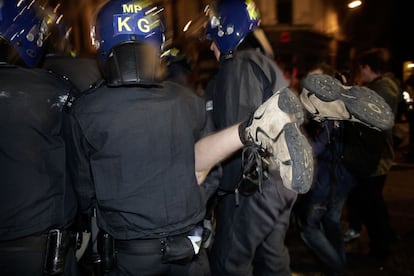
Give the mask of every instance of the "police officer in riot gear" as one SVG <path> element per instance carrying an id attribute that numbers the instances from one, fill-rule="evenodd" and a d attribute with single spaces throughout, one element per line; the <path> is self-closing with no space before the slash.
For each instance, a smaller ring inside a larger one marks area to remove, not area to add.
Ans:
<path id="1" fill-rule="evenodd" d="M 63 110 L 65 102 L 72 92 L 73 88 L 65 79 L 44 70 L 36 68 L 43 58 L 49 24 L 57 23 L 52 14 L 45 15 L 43 6 L 35 1 L 23 1 L 3 0 L 0 7 L 0 39 L 2 58 L 0 65 L 0 176 L 1 181 L 0 206 L 0 275 L 34 276 L 39 275 L 78 275 L 74 251 L 74 240 L 71 229 L 77 210 L 75 194 L 67 179 L 65 144 L 61 135 L 62 123 L 65 117 Z"/>
<path id="2" fill-rule="evenodd" d="M 219 63 L 219 70 L 207 85 L 206 94 L 211 98 L 214 123 L 218 129 L 225 128 L 247 116 L 268 98 L 280 94 L 274 116 L 283 127 L 273 139 L 277 145 L 272 152 L 278 166 L 268 162 L 261 162 L 256 151 L 239 151 L 223 163 L 223 176 L 219 185 L 218 202 L 215 210 L 216 218 L 215 239 L 211 251 L 210 266 L 213 275 L 291 275 L 289 253 L 285 244 L 285 236 L 289 226 L 291 211 L 299 193 L 307 192 L 312 182 L 313 168 L 311 147 L 299 127 L 303 121 L 302 107 L 298 98 L 287 88 L 288 84 L 281 70 L 271 58 L 271 54 L 256 32 L 260 23 L 260 14 L 253 0 L 228 0 L 214 2 L 209 5 L 205 15 L 209 15 L 206 31 L 206 37 L 211 40 L 210 47 Z"/>
<path id="3" fill-rule="evenodd" d="M 92 39 L 97 51 L 97 59 L 105 81 L 94 89 L 87 91 L 72 104 L 70 122 L 67 126 L 67 132 L 71 135 L 69 163 L 79 200 L 81 213 L 90 213 L 95 209 L 98 226 L 106 241 L 97 246 L 108 275 L 204 275 L 210 270 L 205 250 L 201 245 L 202 233 L 200 225 L 205 217 L 205 201 L 195 175 L 195 159 L 194 144 L 201 136 L 206 123 L 205 102 L 190 89 L 174 82 L 163 81 L 163 69 L 160 62 L 164 41 L 164 28 L 159 16 L 160 9 L 146 1 L 115 0 L 106 2 L 97 12 L 92 30 Z M 108 252 L 114 244 L 113 252 Z"/>

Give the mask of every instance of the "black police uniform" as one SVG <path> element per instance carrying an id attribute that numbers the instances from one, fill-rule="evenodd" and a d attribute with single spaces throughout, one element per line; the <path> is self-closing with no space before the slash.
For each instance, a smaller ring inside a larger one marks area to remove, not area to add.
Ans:
<path id="1" fill-rule="evenodd" d="M 70 162 L 71 171 L 75 178 L 76 187 L 82 212 L 88 212 L 96 203 L 98 224 L 100 229 L 111 235 L 115 239 L 117 270 L 126 267 L 130 271 L 138 271 L 146 275 L 160 275 L 169 269 L 177 275 L 198 275 L 197 268 L 192 270 L 197 274 L 189 274 L 190 266 L 181 265 L 175 266 L 162 261 L 163 244 L 168 237 L 181 238 L 203 220 L 205 213 L 205 201 L 202 191 L 196 182 L 195 169 L 194 145 L 206 123 L 205 102 L 191 90 L 176 83 L 168 81 L 148 86 L 129 86 L 109 87 L 104 84 L 83 94 L 72 106 L 70 124 L 67 129 L 72 134 Z M 199 255 L 192 262 L 195 266 L 204 261 Z"/>
<path id="2" fill-rule="evenodd" d="M 64 80 L 44 70 L 23 68 L 3 63 L 0 67 L 0 174 L 1 184 L 0 205 L 0 275 L 43 275 L 43 269 L 48 233 L 52 229 L 64 230 L 65 241 L 70 238 L 68 230 L 72 224 L 76 215 L 77 207 L 74 191 L 67 180 L 65 144 L 61 134 L 62 122 L 65 114 L 62 110 L 65 102 L 71 92 L 72 87 Z M 74 251 L 70 249 L 66 260 L 67 265 L 74 265 Z M 67 275 L 76 275 L 76 267 L 66 267 Z"/>
<path id="3" fill-rule="evenodd" d="M 94 57 L 84 56 L 78 56 L 74 57 L 66 55 L 57 55 L 59 54 L 52 55 L 50 54 L 45 57 L 42 67 L 55 73 L 63 76 L 69 79 L 75 86 L 78 90 L 80 92 L 84 91 L 92 87 L 96 82 L 102 78 L 96 59 Z"/>
<path id="4" fill-rule="evenodd" d="M 214 275 L 251 275 L 253 264 L 256 275 L 290 275 L 288 250 L 284 244 L 285 235 L 289 225 L 291 209 L 297 197 L 296 193 L 287 189 L 283 185 L 278 171 L 271 172 L 271 177 L 262 184 L 262 192 L 257 192 L 250 196 L 239 195 L 239 203 L 237 207 L 234 192 L 242 174 L 241 151 L 222 163 L 223 169 L 223 175 L 219 189 L 220 196 L 216 209 L 217 221 L 216 232 L 211 254 L 211 268 Z M 288 85 L 282 72 L 273 61 L 260 52 L 254 49 L 236 51 L 232 58 L 227 59 L 223 56 L 220 62 L 220 69 L 208 85 L 206 91 L 213 103 L 213 119 L 218 129 L 222 129 L 247 118 L 260 105 L 276 91 Z"/>

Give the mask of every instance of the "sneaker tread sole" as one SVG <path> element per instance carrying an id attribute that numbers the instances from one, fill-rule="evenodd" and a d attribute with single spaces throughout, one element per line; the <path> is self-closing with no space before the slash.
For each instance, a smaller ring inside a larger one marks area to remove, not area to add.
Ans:
<path id="1" fill-rule="evenodd" d="M 267 100 L 265 104 L 258 108 L 254 115 L 253 123 L 247 128 L 250 136 L 255 144 L 264 149 L 270 153 L 270 163 L 281 169 L 289 168 L 291 171 L 289 179 L 283 179 L 283 182 L 286 187 L 299 193 L 304 193 L 308 191 L 312 183 L 313 173 L 313 168 L 312 149 L 307 139 L 301 132 L 299 126 L 304 122 L 304 116 L 302 104 L 296 95 L 288 88 L 285 88 L 276 92 L 272 97 Z M 281 147 L 286 148 L 289 153 L 289 160 L 280 160 L 279 151 Z M 283 139 L 279 139 L 280 135 L 284 135 Z M 287 143 L 283 146 L 279 143 Z M 282 140 L 286 142 L 278 142 Z M 277 105 L 278 108 L 273 108 Z"/>
<path id="2" fill-rule="evenodd" d="M 303 85 L 310 94 L 314 94 L 320 101 L 331 102 L 338 100 L 342 101 L 350 114 L 349 120 L 363 123 L 376 128 L 383 129 L 389 129 L 393 126 L 394 117 L 391 109 L 384 99 L 374 91 L 368 88 L 360 86 L 345 86 L 341 84 L 339 80 L 327 75 L 317 74 L 306 76 L 303 82 Z"/>
<path id="3" fill-rule="evenodd" d="M 292 167 L 292 187 L 290 188 L 300 193 L 306 193 L 310 188 L 312 184 L 313 178 L 313 152 L 311 147 L 306 138 L 300 131 L 295 123 L 285 125 L 284 132 L 286 142 L 288 147 L 289 153 L 291 160 L 288 161 Z"/>

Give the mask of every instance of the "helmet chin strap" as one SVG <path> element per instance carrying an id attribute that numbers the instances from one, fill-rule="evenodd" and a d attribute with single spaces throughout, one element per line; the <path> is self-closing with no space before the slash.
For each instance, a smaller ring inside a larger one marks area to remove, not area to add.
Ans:
<path id="1" fill-rule="evenodd" d="M 108 86 L 142 85 L 147 86 L 158 85 L 161 77 L 159 72 L 160 70 L 160 59 L 155 50 L 152 46 L 146 43 L 138 42 L 134 42 L 130 43 L 126 43 L 116 46 L 112 51 L 105 65 L 105 76 Z"/>

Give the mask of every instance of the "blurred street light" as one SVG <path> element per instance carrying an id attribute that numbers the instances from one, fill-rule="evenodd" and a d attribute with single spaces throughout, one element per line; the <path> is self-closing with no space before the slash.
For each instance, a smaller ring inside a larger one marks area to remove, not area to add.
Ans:
<path id="1" fill-rule="evenodd" d="M 348 6 L 348 8 L 352 9 L 358 7 L 362 4 L 362 1 L 357 0 L 355 1 L 350 1 L 347 6 Z"/>

